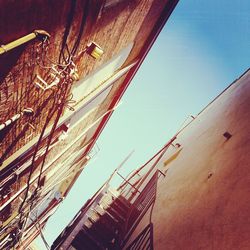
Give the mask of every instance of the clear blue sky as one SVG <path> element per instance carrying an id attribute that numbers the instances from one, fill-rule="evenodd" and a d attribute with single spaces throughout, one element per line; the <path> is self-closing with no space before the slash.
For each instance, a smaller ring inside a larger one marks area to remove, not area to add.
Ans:
<path id="1" fill-rule="evenodd" d="M 50 244 L 68 223 L 91 195 L 103 184 L 111 173 L 134 148 L 135 152 L 124 167 L 124 171 L 137 168 L 153 155 L 158 149 L 168 141 L 188 115 L 197 114 L 200 110 L 249 67 L 250 55 L 250 0 L 181 0 L 163 30 L 133 81 L 122 99 L 122 104 L 115 112 L 98 140 L 100 151 L 96 157 L 85 169 L 63 204 L 48 224 L 45 231 L 45 236 Z"/>

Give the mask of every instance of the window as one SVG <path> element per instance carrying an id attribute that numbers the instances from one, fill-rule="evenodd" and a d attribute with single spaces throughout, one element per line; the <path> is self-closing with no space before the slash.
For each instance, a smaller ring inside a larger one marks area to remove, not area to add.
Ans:
<path id="1" fill-rule="evenodd" d="M 130 43 L 129 45 L 120 51 L 117 55 L 112 58 L 106 63 L 103 65 L 92 74 L 87 77 L 83 81 L 79 81 L 74 87 L 72 91 L 73 97 L 73 98 L 76 102 L 76 103 L 80 102 L 88 96 L 93 93 L 94 94 L 99 87 L 105 85 L 104 83 L 110 78 L 114 75 L 114 73 L 120 69 L 126 60 L 130 53 L 133 47 L 133 43 Z"/>

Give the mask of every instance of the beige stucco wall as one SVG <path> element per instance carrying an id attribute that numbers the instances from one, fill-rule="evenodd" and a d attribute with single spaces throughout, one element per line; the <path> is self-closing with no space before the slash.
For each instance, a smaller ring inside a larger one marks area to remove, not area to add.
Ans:
<path id="1" fill-rule="evenodd" d="M 167 151 L 158 167 L 164 171 L 168 169 L 166 177 L 158 183 L 157 199 L 155 205 L 153 214 L 154 232 L 154 249 L 161 249 L 229 249 L 250 249 L 250 153 L 250 140 L 249 136 L 250 112 L 250 70 L 233 84 L 220 96 L 199 114 L 178 136 L 176 141 L 181 145 L 179 154 L 171 161 L 167 161 L 178 150 L 172 147 Z M 132 238 L 148 223 L 148 218 L 144 218 Z M 222 135 L 227 131 L 232 135 L 229 141 Z M 163 166 L 166 161 L 167 165 Z"/>

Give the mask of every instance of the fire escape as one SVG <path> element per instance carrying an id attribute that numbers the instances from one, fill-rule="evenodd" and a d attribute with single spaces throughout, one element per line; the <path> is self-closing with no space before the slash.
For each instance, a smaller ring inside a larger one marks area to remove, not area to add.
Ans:
<path id="1" fill-rule="evenodd" d="M 148 210 L 153 208 L 154 201 L 156 196 L 157 182 L 160 174 L 162 174 L 158 169 L 149 175 L 139 178 L 133 184 L 124 178 L 117 172 L 115 173 L 122 177 L 124 181 L 117 189 L 112 189 L 109 184 L 111 177 L 84 206 L 76 216 L 71 223 L 62 233 L 53 244 L 51 249 L 91 250 L 104 249 L 123 249 L 125 246 L 134 230 Z M 152 223 L 149 223 L 137 238 L 125 249 L 142 249 L 153 249 L 152 227 Z"/>

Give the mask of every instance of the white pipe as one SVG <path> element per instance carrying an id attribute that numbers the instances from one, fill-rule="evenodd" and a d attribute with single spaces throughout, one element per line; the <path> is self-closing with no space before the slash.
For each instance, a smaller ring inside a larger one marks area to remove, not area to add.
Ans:
<path id="1" fill-rule="evenodd" d="M 29 108 L 27 108 L 22 111 L 22 112 L 15 115 L 6 121 L 4 123 L 0 124 L 0 131 L 2 130 L 13 123 L 14 122 L 21 118 L 21 116 L 25 115 L 24 114 L 28 115 L 32 115 L 34 113 L 33 109 Z"/>
<path id="2" fill-rule="evenodd" d="M 13 117 L 1 124 L 0 125 L 0 131 L 4 129 L 4 128 L 8 126 L 17 120 L 21 117 L 23 113 L 22 112 L 19 114 L 17 114 L 13 116 Z"/>

